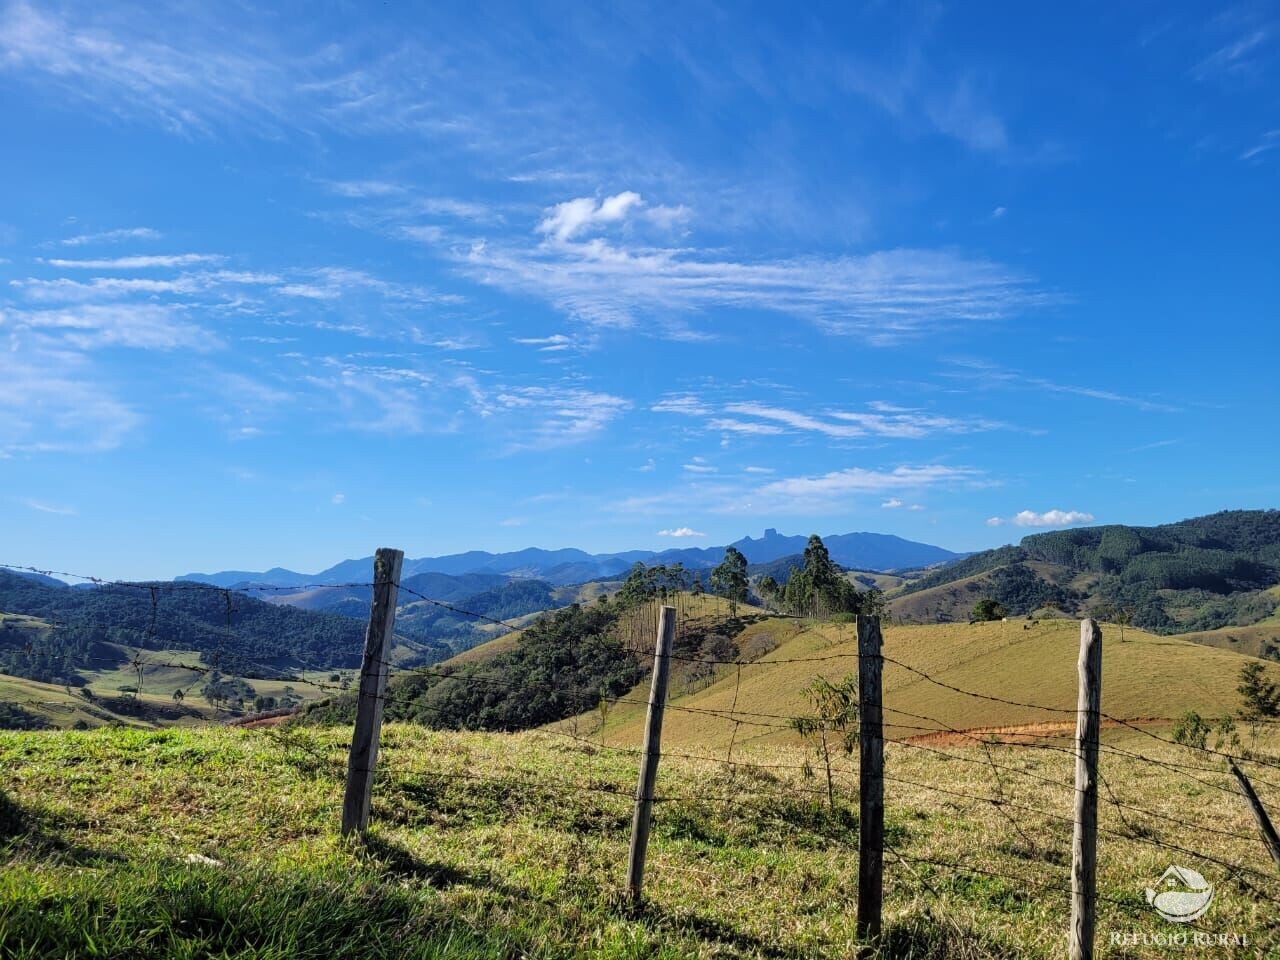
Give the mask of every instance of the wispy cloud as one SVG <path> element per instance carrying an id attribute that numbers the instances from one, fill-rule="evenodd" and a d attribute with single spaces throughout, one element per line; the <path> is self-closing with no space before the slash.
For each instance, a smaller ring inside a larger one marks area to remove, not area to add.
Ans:
<path id="1" fill-rule="evenodd" d="M 1241 154 L 1240 159 L 1246 161 L 1255 159 L 1270 151 L 1280 147 L 1280 129 L 1273 129 L 1265 132 L 1261 137 L 1258 143 L 1247 149 Z"/>
<path id="2" fill-rule="evenodd" d="M 525 386 L 501 389 L 493 396 L 493 407 L 508 413 L 519 414 L 518 425 L 513 425 L 509 450 L 545 450 L 579 443 L 597 436 L 611 423 L 632 407 L 630 401 L 608 393 L 570 386 Z"/>
<path id="3" fill-rule="evenodd" d="M 684 526 L 675 528 L 659 530 L 657 536 L 679 538 L 697 538 L 706 537 L 705 533 L 693 529 L 687 526 Z"/>
<path id="4" fill-rule="evenodd" d="M 948 251 L 895 249 L 853 257 L 774 260 L 726 259 L 712 251 L 613 243 L 599 236 L 576 242 L 566 239 L 552 244 L 522 245 L 510 241 L 473 243 L 461 266 L 479 282 L 545 298 L 573 319 L 598 328 L 629 328 L 643 315 L 681 322 L 660 324 L 657 331 L 668 336 L 704 336 L 715 332 L 715 321 L 701 315 L 708 309 L 760 309 L 801 317 L 832 334 L 855 335 L 875 344 L 888 344 L 957 325 L 998 321 L 1054 299 L 1036 289 L 1028 277 L 993 262 Z M 546 229 L 567 229 L 570 238 L 583 221 L 562 213 Z M 698 329 L 699 320 L 714 329 Z"/>
<path id="5" fill-rule="evenodd" d="M 982 472 L 972 468 L 941 465 L 900 466 L 890 470 L 877 470 L 855 467 L 815 476 L 794 477 L 770 482 L 757 490 L 759 496 L 797 503 L 812 504 L 840 497 L 882 493 L 899 490 L 920 490 L 941 485 L 971 482 L 982 478 Z"/>
<path id="6" fill-rule="evenodd" d="M 992 517 L 985 522 L 990 526 L 1012 525 L 1022 527 L 1061 527 L 1092 523 L 1095 519 L 1094 515 L 1084 511 L 1051 509 L 1043 512 L 1024 510 L 1008 518 Z"/>
<path id="7" fill-rule="evenodd" d="M 573 349 L 579 345 L 576 339 L 564 334 L 554 334 L 544 337 L 521 337 L 513 338 L 513 342 L 523 345 L 535 347 L 539 352 L 561 352 Z"/>
<path id="8" fill-rule="evenodd" d="M 716 408 L 692 395 L 675 395 L 655 404 L 651 409 L 658 412 L 710 417 L 706 422 L 707 429 L 743 434 L 763 436 L 811 432 L 838 439 L 856 439 L 868 437 L 919 439 L 941 433 L 958 434 L 1008 429 L 1008 425 L 980 417 L 950 417 L 881 403 L 869 405 L 872 411 L 827 410 L 813 414 L 759 402 L 732 402 Z"/>
<path id="9" fill-rule="evenodd" d="M 142 227 L 122 228 L 74 236 L 60 241 L 62 246 L 79 246 L 91 244 L 100 244 L 136 240 L 160 239 L 163 235 L 158 231 L 152 228 Z"/>
<path id="10" fill-rule="evenodd" d="M 625 498 L 612 505 L 621 513 L 639 515 L 666 515 L 695 509 L 708 513 L 769 515 L 774 514 L 831 515 L 835 512 L 853 512 L 867 498 L 892 494 L 922 493 L 926 491 L 989 486 L 993 482 L 986 474 L 974 468 L 934 464 L 930 465 L 905 465 L 884 469 L 856 467 L 815 475 L 806 475 L 763 481 L 750 469 L 742 476 L 690 474 L 684 483 L 665 492 Z"/>
<path id="11" fill-rule="evenodd" d="M 99 377 L 88 358 L 72 352 L 20 343 L 0 352 L 0 455 L 18 453 L 93 453 L 116 449 L 142 424 L 142 417 L 132 406 L 115 396 L 108 387 L 99 383 Z"/>
<path id="12" fill-rule="evenodd" d="M 52 258 L 42 261 L 51 266 L 67 269 L 130 270 L 180 267 L 217 262 L 225 258 L 218 255 L 187 253 L 166 255 L 136 255 L 111 258 L 89 259 L 72 259 Z"/>
<path id="13" fill-rule="evenodd" d="M 216 349 L 223 344 L 216 336 L 183 318 L 175 308 L 154 304 L 85 304 L 59 309 L 35 310 L 0 309 L 0 319 L 30 329 L 50 331 L 59 335 L 64 344 L 83 349 L 116 346 L 150 350 L 172 350 L 184 348 L 200 350 Z"/>
<path id="14" fill-rule="evenodd" d="M 1257 60 L 1276 33 L 1272 25 L 1254 23 L 1214 50 L 1193 68 L 1192 73 L 1197 79 L 1203 80 L 1215 75 L 1249 73 L 1257 69 Z"/>
<path id="15" fill-rule="evenodd" d="M 1109 390 L 1062 383 L 1045 378 L 1021 373 L 978 358 L 952 358 L 949 362 L 953 368 L 942 375 L 957 379 L 964 379 L 984 388 L 1005 387 L 1020 387 L 1037 389 L 1053 393 L 1067 394 L 1134 407 L 1148 412 L 1179 412 L 1179 407 L 1153 399 L 1123 394 Z"/>
<path id="16" fill-rule="evenodd" d="M 50 503 L 28 498 L 24 498 L 20 502 L 29 509 L 39 512 L 62 516 L 75 516 L 79 512 L 73 507 Z"/>

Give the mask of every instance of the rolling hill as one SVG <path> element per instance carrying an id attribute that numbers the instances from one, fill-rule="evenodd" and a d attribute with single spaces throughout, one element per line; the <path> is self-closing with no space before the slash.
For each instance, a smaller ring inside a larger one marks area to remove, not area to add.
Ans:
<path id="1" fill-rule="evenodd" d="M 994 697 L 1057 708 L 1045 711 L 963 696 L 924 679 L 900 665 L 885 663 L 886 736 L 913 737 L 929 730 L 978 730 L 1056 724 L 1074 731 L 1077 688 L 1078 623 L 1074 621 L 1010 621 L 993 623 L 886 627 L 883 654 L 947 684 Z M 724 715 L 739 705 L 737 737 L 757 742 L 799 742 L 791 729 L 767 725 L 767 716 L 798 716 L 811 710 L 803 691 L 819 675 L 835 682 L 857 670 L 856 637 L 852 625 L 816 624 L 771 617 L 751 625 L 734 640 L 742 650 L 768 650 L 741 669 L 723 667 L 714 681 L 682 693 L 677 681 L 664 723 L 664 745 L 724 750 L 735 735 L 735 721 Z M 1233 714 L 1239 705 L 1238 674 L 1248 656 L 1129 628 L 1120 643 L 1118 626 L 1104 626 L 1103 709 L 1108 715 L 1162 726 L 1192 709 L 1209 718 Z M 632 742 L 643 732 L 644 707 L 634 702 L 615 705 L 602 734 L 606 743 Z M 627 698 L 645 702 L 648 693 L 640 683 Z M 1280 668 L 1272 668 L 1272 677 L 1280 680 Z"/>
<path id="2" fill-rule="evenodd" d="M 184 584 L 105 585 L 82 589 L 51 585 L 0 571 L 0 613 L 38 619 L 45 625 L 36 631 L 15 621 L 0 626 L 0 671 L 41 681 L 79 685 L 78 668 L 92 662 L 124 659 L 111 645 L 156 650 L 180 649 L 200 651 L 228 672 L 257 673 L 274 668 L 291 671 L 302 665 L 324 668 L 357 666 L 364 641 L 365 622 L 348 617 L 271 604 L 242 594 Z M 434 653 L 428 645 L 412 644 L 423 657 L 438 659 L 449 654 L 446 647 Z"/>
<path id="3" fill-rule="evenodd" d="M 1128 615 L 1134 624 L 1165 635 L 1260 623 L 1272 617 L 1280 600 L 1274 588 L 1280 581 L 1280 511 L 1227 511 L 1155 527 L 1103 526 L 1030 535 L 1017 544 L 974 554 L 931 571 L 906 585 L 889 606 L 895 615 L 916 622 L 966 620 L 976 600 L 988 596 L 1000 602 L 1010 614 L 1023 615 L 1046 609 L 1076 615 L 1090 611 Z"/>

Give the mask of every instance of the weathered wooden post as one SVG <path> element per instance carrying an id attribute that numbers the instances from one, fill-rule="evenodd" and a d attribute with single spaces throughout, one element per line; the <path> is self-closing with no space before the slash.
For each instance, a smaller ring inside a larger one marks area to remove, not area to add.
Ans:
<path id="1" fill-rule="evenodd" d="M 1237 781 L 1242 795 L 1252 814 L 1272 858 L 1275 863 L 1280 867 L 1280 838 L 1277 834 L 1266 811 L 1246 775 L 1239 768 L 1233 760 L 1229 760 L 1230 769 Z"/>
<path id="2" fill-rule="evenodd" d="M 883 788 L 882 674 L 883 668 L 880 617 L 859 615 L 857 619 L 859 690 L 859 801 L 859 865 L 856 931 L 867 955 L 875 951 L 881 934 L 882 905 L 884 821 Z"/>
<path id="3" fill-rule="evenodd" d="M 644 753 L 641 759 L 632 829 L 627 879 L 627 893 L 633 903 L 638 903 L 642 895 L 643 880 L 655 787 L 660 755 L 661 732 L 669 677 L 670 659 L 676 624 L 676 610 L 669 606 L 662 606 L 659 613 L 651 688 L 646 720 Z"/>
<path id="4" fill-rule="evenodd" d="M 374 587 L 362 661 L 355 727 L 350 750 L 341 828 L 344 837 L 355 831 L 364 834 L 368 825 L 373 777 L 377 759 L 385 696 L 389 656 L 394 629 L 399 582 L 404 554 L 399 550 L 379 547 L 374 556 Z"/>
<path id="5" fill-rule="evenodd" d="M 1082 621 L 1078 671 L 1079 680 L 1075 780 L 1076 796 L 1072 855 L 1072 912 L 1069 948 L 1070 960 L 1092 960 L 1095 931 L 1097 801 L 1101 693 L 1102 635 L 1097 622 L 1090 618 Z"/>

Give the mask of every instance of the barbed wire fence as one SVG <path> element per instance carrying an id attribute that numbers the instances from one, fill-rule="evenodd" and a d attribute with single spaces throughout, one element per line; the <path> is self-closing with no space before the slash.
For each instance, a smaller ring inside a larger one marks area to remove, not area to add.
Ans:
<path id="1" fill-rule="evenodd" d="M 434 770 L 440 779 L 485 783 L 551 797 L 590 793 L 634 805 L 625 887 L 636 905 L 642 901 L 649 826 L 665 807 L 714 804 L 770 824 L 786 835 L 858 854 L 858 934 L 870 946 L 880 938 L 884 857 L 927 889 L 943 874 L 998 880 L 1042 896 L 1071 899 L 1070 956 L 1092 957 L 1096 903 L 1133 915 L 1149 908 L 1139 897 L 1113 897 L 1097 892 L 1097 838 L 1149 847 L 1213 864 L 1257 902 L 1280 906 L 1280 876 L 1259 866 L 1165 838 L 1148 825 L 1152 820 L 1266 849 L 1280 863 L 1269 819 L 1252 784 L 1280 792 L 1280 777 L 1246 776 L 1241 767 L 1280 768 L 1280 760 L 1253 751 L 1241 752 L 1171 739 L 1133 721 L 1101 711 L 1100 630 L 1090 619 L 1082 623 L 1081 701 L 1075 709 L 967 689 L 882 652 L 879 618 L 858 618 L 858 650 L 750 660 L 676 652 L 676 639 L 707 614 L 703 597 L 696 615 L 687 599 L 678 596 L 672 606 L 658 599 L 636 610 L 622 629 L 629 647 L 649 669 L 650 696 L 600 695 L 565 704 L 571 718 L 541 727 L 540 734 L 592 755 L 605 751 L 637 761 L 637 784 L 578 782 L 516 767 L 498 776 L 467 770 Z M 256 585 L 247 590 L 189 581 L 166 584 L 127 582 L 0 564 L 4 568 L 49 576 L 72 577 L 98 587 L 137 590 L 149 609 L 132 659 L 85 656 L 77 660 L 130 666 L 138 675 L 134 696 L 141 699 L 146 670 L 182 670 L 197 679 L 218 674 L 228 653 L 219 643 L 204 665 L 142 655 L 146 645 L 157 641 L 158 606 L 166 592 L 192 590 L 221 595 L 227 639 L 232 637 L 238 597 L 248 593 L 297 593 L 321 587 L 372 591 L 372 607 L 356 689 L 303 672 L 333 672 L 333 666 L 293 657 L 287 667 L 234 658 L 235 675 L 245 680 L 282 681 L 310 686 L 322 694 L 355 696 L 357 717 L 348 764 L 341 830 L 362 835 L 368 827 L 383 709 L 400 698 L 389 686 L 389 677 L 417 675 L 448 683 L 528 692 L 529 682 L 514 684 L 504 676 L 440 665 L 396 667 L 391 656 L 398 594 L 513 631 L 522 626 L 427 595 L 400 583 L 400 551 L 378 551 L 372 582 Z M 850 748 L 834 765 L 836 774 L 855 784 L 859 810 L 855 842 L 843 831 L 819 828 L 768 808 L 765 802 L 784 793 L 830 802 L 830 789 L 814 785 L 812 764 L 746 760 L 752 742 L 798 734 L 815 715 L 766 712 L 739 706 L 743 671 L 792 664 L 835 667 L 856 665 L 858 758 Z M 1073 830 L 1071 867 L 1059 866 L 1050 879 L 1002 870 L 973 858 L 926 856 L 905 849 L 885 835 L 885 785 L 950 803 L 962 802 L 995 811 L 1029 847 L 1043 846 L 1043 839 L 1028 836 L 1019 819 L 1029 814 Z M 1120 798 L 1100 769 L 1100 758 L 1146 765 L 1245 801 L 1261 835 L 1195 822 Z M 936 716 L 907 711 L 884 700 L 881 677 L 885 666 L 952 694 L 1077 721 L 1077 732 L 1043 731 L 984 733 L 961 729 Z M 912 778 L 884 765 L 886 744 L 902 755 L 923 754 L 944 763 L 977 766 L 990 774 L 990 793 Z M 730 725 L 725 755 L 662 748 L 662 721 L 668 710 Z M 675 703 L 667 694 L 672 663 L 733 681 L 732 701 L 726 709 Z M 641 746 L 606 743 L 602 718 L 599 738 L 581 733 L 575 718 L 620 704 L 645 709 L 645 735 Z M 659 765 L 661 757 L 717 767 L 728 774 L 724 792 L 660 790 Z M 1101 740 L 1103 723 L 1196 756 L 1198 763 L 1153 756 Z M 1018 755 L 1063 757 L 1077 765 L 1073 782 L 1010 760 Z M 1060 808 L 1019 800 L 1016 787 L 1029 782 L 1063 792 Z M 1098 827 L 1098 803 L 1114 811 L 1122 829 Z M 414 702 L 415 710 L 449 721 L 444 708 Z M 651 654 L 638 649 L 645 634 L 656 641 Z M 554 679 L 542 685 L 556 693 Z"/>

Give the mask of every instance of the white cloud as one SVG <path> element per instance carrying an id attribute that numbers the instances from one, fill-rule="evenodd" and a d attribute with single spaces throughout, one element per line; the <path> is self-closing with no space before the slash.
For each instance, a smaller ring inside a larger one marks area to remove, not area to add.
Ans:
<path id="1" fill-rule="evenodd" d="M 16 349 L 0 350 L 0 455 L 18 453 L 92 453 L 116 449 L 143 421 L 135 410 L 97 382 L 96 372 L 84 356 L 67 351 L 42 348 L 34 349 L 19 343 Z"/>
<path id="2" fill-rule="evenodd" d="M 1274 129 L 1264 133 L 1258 143 L 1244 151 L 1240 156 L 1241 160 L 1252 160 L 1274 149 L 1280 148 L 1280 129 Z"/>
<path id="3" fill-rule="evenodd" d="M 775 425 L 762 423 L 745 421 L 732 418 L 712 418 L 706 425 L 711 429 L 749 435 L 780 435 L 786 432 L 783 428 Z"/>
<path id="4" fill-rule="evenodd" d="M 0 311 L 0 319 L 29 328 L 54 332 L 68 345 L 81 349 L 115 346 L 143 349 L 170 350 L 185 348 L 208 350 L 221 346 L 221 341 L 211 333 L 184 319 L 176 308 L 158 304 L 85 304 L 61 309 Z"/>
<path id="5" fill-rule="evenodd" d="M 866 431 L 859 427 L 825 422 L 806 414 L 756 403 L 731 403 L 724 408 L 732 413 L 757 417 L 762 419 L 779 422 L 794 429 L 817 432 L 837 438 L 851 438 L 864 436 Z"/>
<path id="6" fill-rule="evenodd" d="M 1107 390 L 1059 383 L 1045 378 L 1027 375 L 1015 370 L 1006 369 L 981 358 L 967 357 L 958 357 L 947 360 L 955 369 L 942 375 L 974 382 L 982 389 L 1010 386 L 1023 386 L 1054 393 L 1073 395 L 1131 406 L 1149 412 L 1178 412 L 1179 408 L 1173 405 L 1145 398 L 1126 395 Z"/>
<path id="7" fill-rule="evenodd" d="M 730 403 L 725 408 L 728 412 L 783 424 L 792 429 L 845 439 L 872 436 L 912 439 L 923 438 L 935 433 L 965 433 L 1001 429 L 1004 424 L 982 418 L 962 419 L 906 410 L 891 412 L 882 410 L 872 413 L 829 410 L 822 417 L 758 403 Z M 784 432 L 778 428 L 768 430 L 759 425 L 753 431 L 750 424 L 738 424 L 739 432 Z M 726 422 L 713 420 L 707 425 L 714 429 L 733 429 L 720 425 Z"/>
<path id="8" fill-rule="evenodd" d="M 100 277 L 85 281 L 78 281 L 67 278 L 58 278 L 50 280 L 31 278 L 10 281 L 10 286 L 21 291 L 28 300 L 43 302 L 80 302 L 118 299 L 135 294 L 159 295 L 164 294 L 188 294 L 198 291 L 202 285 L 190 277 L 166 280 L 143 278 Z"/>
<path id="9" fill-rule="evenodd" d="M 897 498 L 891 498 L 881 503 L 881 507 L 887 509 L 897 509 L 904 506 L 904 501 Z"/>
<path id="10" fill-rule="evenodd" d="M 978 479 L 979 471 L 969 468 L 940 465 L 923 466 L 900 466 L 889 471 L 871 470 L 858 467 L 837 471 L 814 477 L 797 477 L 770 482 L 759 489 L 760 495 L 808 500 L 819 500 L 852 495 L 881 493 L 902 489 L 917 489 Z"/>
<path id="11" fill-rule="evenodd" d="M 771 474 L 777 472 L 772 468 L 760 466 L 750 465 L 744 468 L 744 471 L 749 474 Z"/>
<path id="12" fill-rule="evenodd" d="M 653 458 L 649 458 L 644 464 L 637 468 L 637 471 L 647 473 L 656 471 L 656 462 Z"/>
<path id="13" fill-rule="evenodd" d="M 505 527 L 517 527 L 525 525 L 527 523 L 527 519 L 522 517 L 510 517 L 499 522 L 499 525 Z"/>
<path id="14" fill-rule="evenodd" d="M 853 257 L 774 260 L 725 259 L 723 251 L 615 245 L 596 237 L 530 246 L 513 241 L 473 243 L 460 266 L 479 282 L 543 297 L 571 317 L 593 327 L 632 327 L 641 315 L 657 317 L 656 331 L 672 338 L 707 337 L 693 326 L 702 311 L 713 308 L 766 310 L 805 318 L 829 333 L 858 336 L 881 345 L 964 324 L 993 322 L 1054 299 L 1031 289 L 1030 279 L 996 263 L 951 252 L 899 249 Z M 596 201 L 560 209 L 545 220 L 539 229 L 571 238 L 597 217 Z"/>
<path id="15" fill-rule="evenodd" d="M 640 195 L 632 191 L 624 191 L 601 200 L 589 197 L 582 197 L 560 203 L 551 208 L 537 227 L 537 231 L 563 243 L 597 225 L 620 222 L 625 219 L 632 209 L 643 205 L 644 201 Z"/>
<path id="16" fill-rule="evenodd" d="M 536 347 L 539 352 L 560 352 L 572 349 L 577 345 L 574 339 L 564 334 L 554 334 L 544 337 L 513 338 L 514 343 Z"/>
<path id="17" fill-rule="evenodd" d="M 392 196 L 404 193 L 406 189 L 401 185 L 390 181 L 374 180 L 354 180 L 352 181 L 328 181 L 323 184 L 329 191 L 339 196 L 356 199 L 361 199 Z"/>
<path id="18" fill-rule="evenodd" d="M 1008 209 L 1004 206 L 997 206 L 991 211 L 991 219 L 1002 219 L 1006 214 Z"/>
<path id="19" fill-rule="evenodd" d="M 512 450 L 547 449 L 574 444 L 594 437 L 632 406 L 629 401 L 611 394 L 574 387 L 550 386 L 527 386 L 502 388 L 494 398 L 495 406 L 505 411 L 520 413 L 519 425 L 513 428 Z"/>
<path id="20" fill-rule="evenodd" d="M 649 407 L 652 412 L 671 413 L 693 416 L 699 416 L 711 413 L 713 409 L 693 394 L 670 394 Z"/>
<path id="21" fill-rule="evenodd" d="M 1008 524 L 1021 527 L 1058 527 L 1092 523 L 1095 519 L 1094 515 L 1082 511 L 1052 509 L 1039 513 L 1028 510 L 1021 511 L 1010 518 L 994 517 L 988 518 L 986 522 L 988 526 L 1000 526 Z"/>
<path id="22" fill-rule="evenodd" d="M 34 511 L 50 514 L 64 516 L 74 516 L 79 513 L 74 507 L 59 505 L 28 498 L 25 498 L 21 501 L 24 506 Z"/>
<path id="23" fill-rule="evenodd" d="M 133 255 L 114 258 L 92 259 L 70 259 L 52 258 L 41 261 L 51 266 L 68 269 L 93 269 L 124 270 L 181 267 L 220 261 L 224 258 L 218 255 L 187 253 L 170 255 Z"/>
<path id="24" fill-rule="evenodd" d="M 704 474 L 717 473 L 717 468 L 707 464 L 699 462 L 693 462 L 682 465 L 684 470 L 691 473 Z"/>
<path id="25" fill-rule="evenodd" d="M 331 498 L 331 503 L 334 505 L 342 505 L 346 500 L 345 494 L 339 492 L 334 494 Z"/>
<path id="26" fill-rule="evenodd" d="M 705 533 L 697 531 L 686 526 L 676 528 L 660 530 L 657 535 L 659 536 L 679 538 L 696 537 L 706 537 Z"/>
<path id="27" fill-rule="evenodd" d="M 137 240 L 160 239 L 163 235 L 155 229 L 144 227 L 124 228 L 74 236 L 60 241 L 63 246 L 78 246 L 96 243 L 109 243 L 127 240 Z"/>

